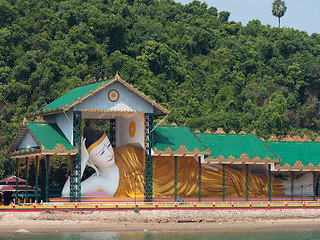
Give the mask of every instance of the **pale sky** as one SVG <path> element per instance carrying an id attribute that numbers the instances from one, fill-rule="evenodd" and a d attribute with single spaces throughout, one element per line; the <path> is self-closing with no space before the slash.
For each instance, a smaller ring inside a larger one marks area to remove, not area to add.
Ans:
<path id="1" fill-rule="evenodd" d="M 216 7 L 219 13 L 221 11 L 227 11 L 231 13 L 229 21 L 241 22 L 244 27 L 251 19 L 258 19 L 262 24 L 266 25 L 268 24 L 274 27 L 278 27 L 278 18 L 273 16 L 271 11 L 271 7 L 273 0 L 205 0 L 200 2 L 206 2 L 209 7 Z M 281 19 L 281 27 L 287 27 L 296 29 L 307 32 L 310 35 L 316 33 L 320 34 L 320 0 L 285 0 L 287 10 L 285 14 Z M 191 2 L 193 0 L 174 0 L 183 4 Z"/>

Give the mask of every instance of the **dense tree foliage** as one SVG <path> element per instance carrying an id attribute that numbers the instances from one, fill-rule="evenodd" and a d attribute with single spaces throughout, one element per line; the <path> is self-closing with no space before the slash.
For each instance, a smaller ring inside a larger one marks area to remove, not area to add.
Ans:
<path id="1" fill-rule="evenodd" d="M 37 0 L 0 0 L 0 147 L 0 177 L 8 173 L 9 169 L 13 169 L 12 162 L 4 157 L 5 152 L 21 124 L 26 113 L 31 113 L 69 91 L 82 82 L 90 80 L 94 77 L 114 76 L 117 72 L 124 79 L 171 111 L 167 121 L 182 124 L 186 122 L 191 129 L 214 130 L 218 127 L 222 127 L 227 131 L 231 129 L 237 131 L 244 130 L 250 132 L 255 129 L 258 135 L 265 137 L 271 134 L 303 133 L 316 134 L 320 131 L 320 104 L 319 100 L 320 78 L 320 35 L 316 34 L 308 35 L 304 32 L 288 28 L 275 28 L 263 25 L 257 20 L 252 20 L 245 26 L 233 21 L 228 21 L 229 13 L 215 9 L 197 1 L 184 5 L 168 0 L 68 0 L 64 1 L 54 0 L 49 1 Z"/>

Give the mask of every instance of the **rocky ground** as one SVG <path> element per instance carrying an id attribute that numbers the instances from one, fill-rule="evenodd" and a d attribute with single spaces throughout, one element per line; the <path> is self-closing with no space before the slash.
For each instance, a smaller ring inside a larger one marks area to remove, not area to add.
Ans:
<path id="1" fill-rule="evenodd" d="M 303 219 L 320 219 L 320 210 L 316 209 L 275 209 L 271 210 L 158 210 L 140 211 L 136 213 L 133 211 L 105 211 L 91 212 L 87 211 L 79 212 L 17 212 L 4 212 L 0 213 L 0 222 L 4 222 L 10 220 L 35 220 L 39 221 L 43 220 L 58 221 L 92 221 L 116 223 L 130 222 L 151 223 L 164 223 L 173 222 L 177 223 L 198 222 L 254 222 L 264 220 L 280 220 Z"/>

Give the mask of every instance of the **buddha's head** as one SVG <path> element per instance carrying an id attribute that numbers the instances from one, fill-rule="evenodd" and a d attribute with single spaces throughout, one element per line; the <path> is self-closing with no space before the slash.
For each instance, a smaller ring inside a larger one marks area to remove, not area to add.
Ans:
<path id="1" fill-rule="evenodd" d="M 110 142 L 105 132 L 100 129 L 89 127 L 85 127 L 84 130 L 85 146 L 88 152 L 90 161 L 94 164 L 99 167 L 108 167 L 115 163 L 114 156 L 114 152 Z"/>

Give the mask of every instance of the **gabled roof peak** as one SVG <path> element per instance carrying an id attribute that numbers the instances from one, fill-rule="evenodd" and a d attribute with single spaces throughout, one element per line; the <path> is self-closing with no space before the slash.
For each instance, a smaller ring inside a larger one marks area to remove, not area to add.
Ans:
<path id="1" fill-rule="evenodd" d="M 155 115 L 161 115 L 168 114 L 169 111 L 153 100 L 146 96 L 146 95 L 135 88 L 130 84 L 120 78 L 120 77 L 117 73 L 113 79 L 106 79 L 105 77 L 103 81 L 98 81 L 94 78 L 89 84 L 82 85 L 77 87 L 45 106 L 40 108 L 39 110 L 27 116 L 27 118 L 38 116 L 42 116 L 54 114 L 61 112 L 67 111 L 76 105 L 82 102 L 91 96 L 113 83 L 118 82 L 139 96 L 145 101 L 152 105 L 154 108 Z"/>

